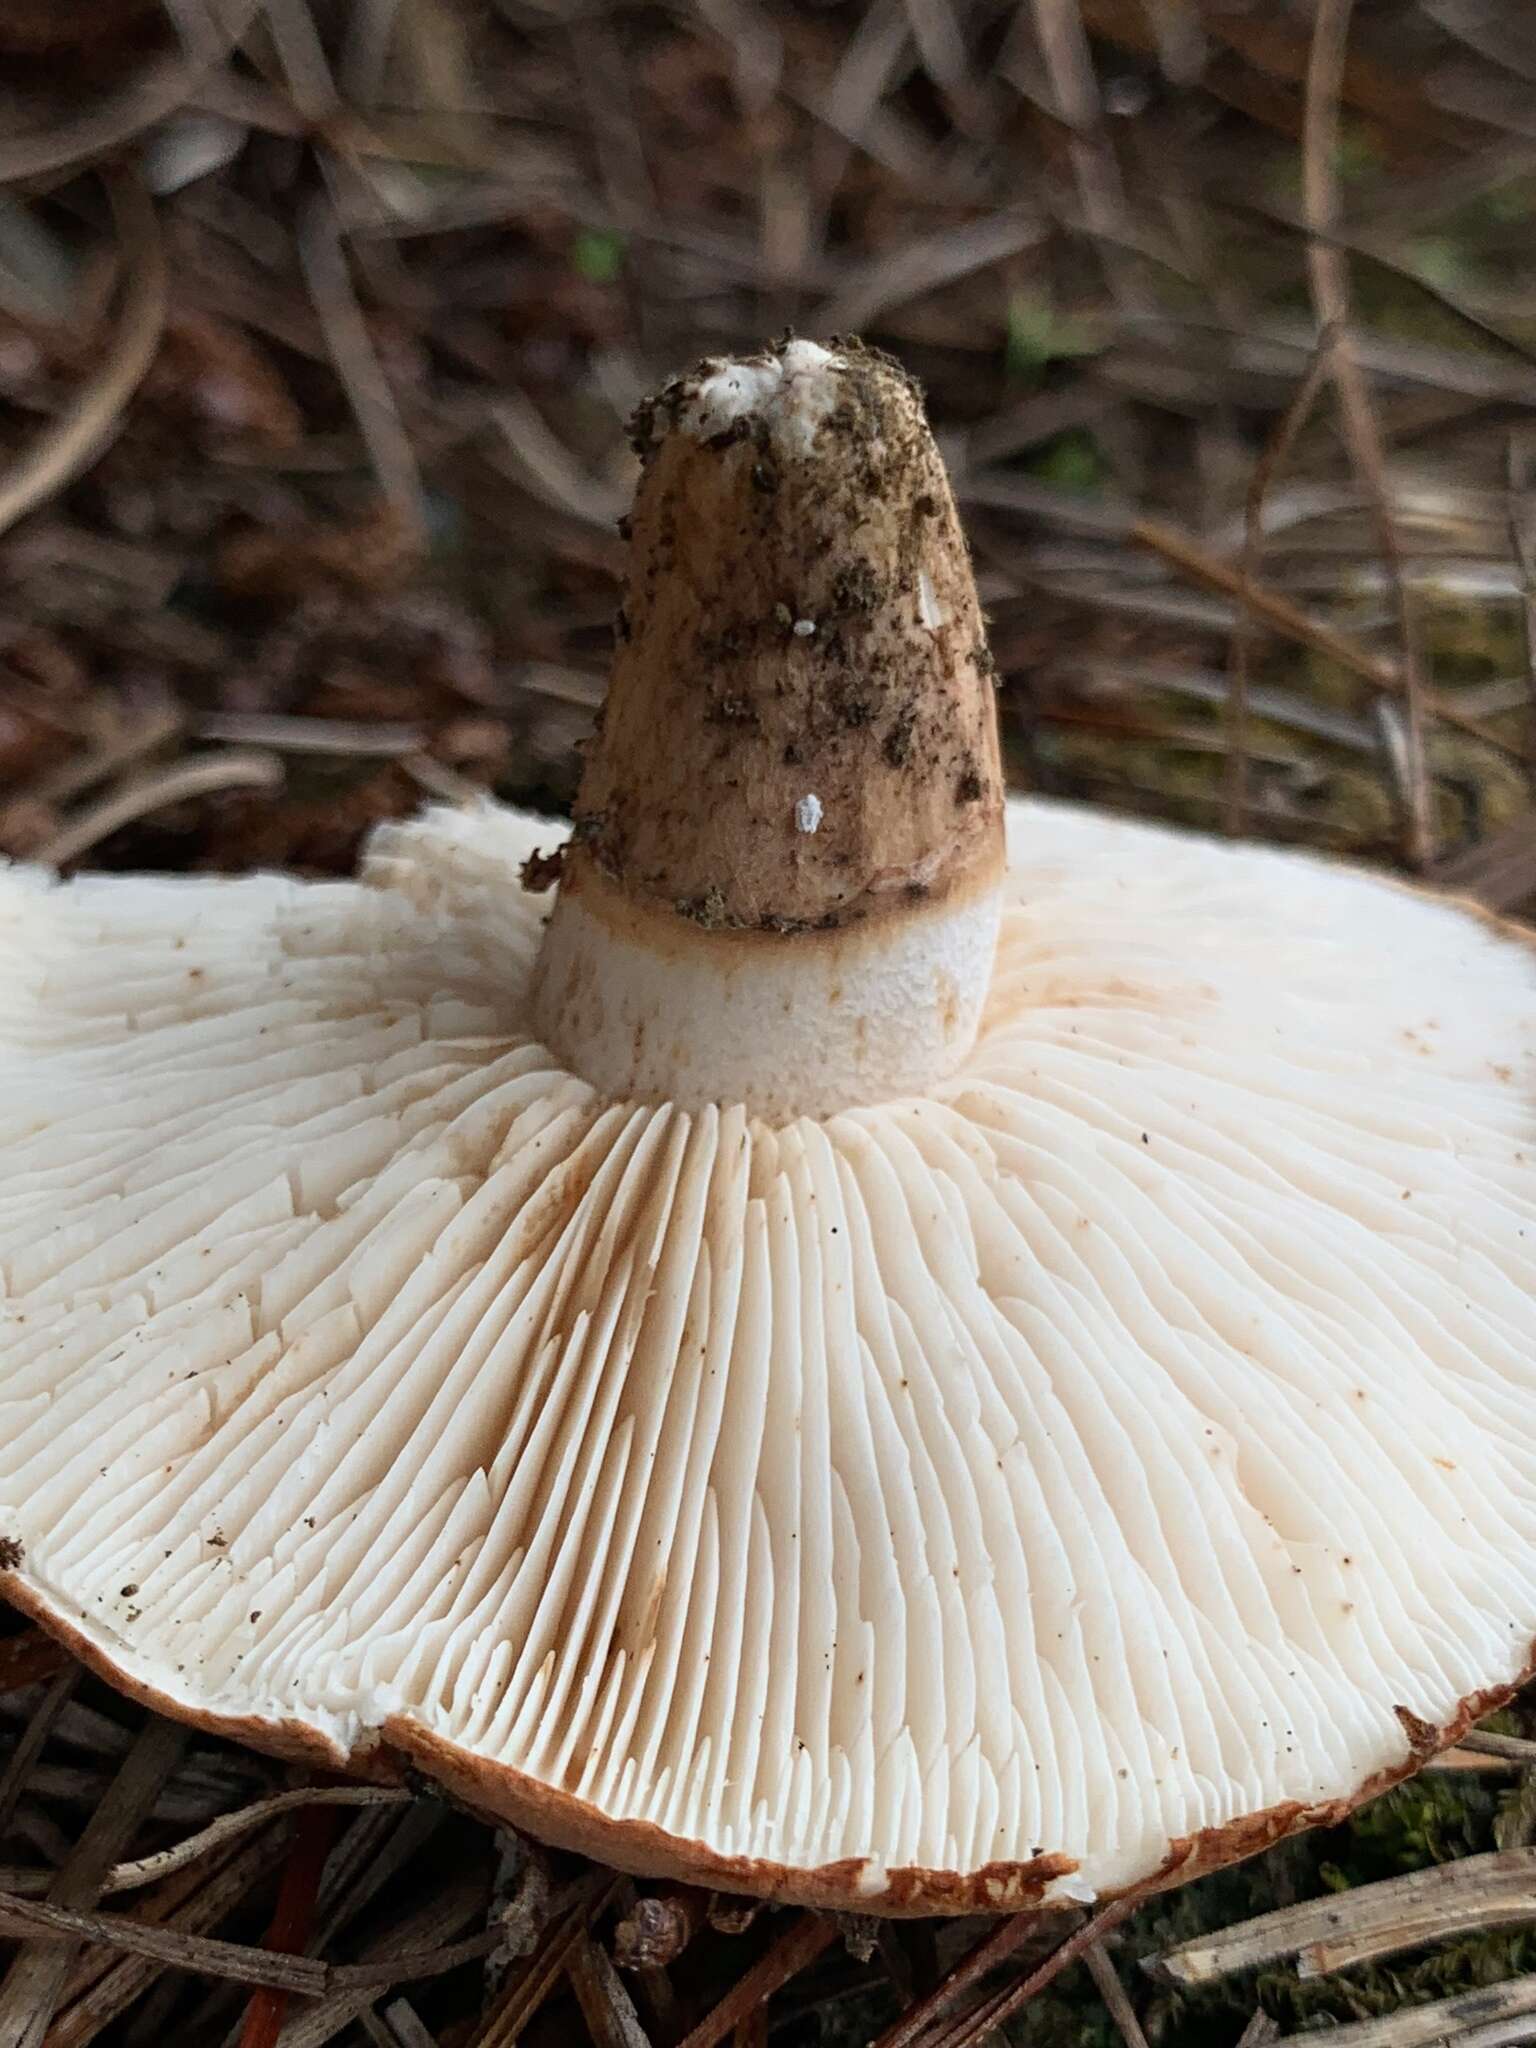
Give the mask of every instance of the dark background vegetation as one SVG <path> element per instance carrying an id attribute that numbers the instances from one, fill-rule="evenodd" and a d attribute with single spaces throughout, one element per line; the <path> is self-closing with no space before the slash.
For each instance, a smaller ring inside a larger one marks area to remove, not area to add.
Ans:
<path id="1" fill-rule="evenodd" d="M 1536 902 L 1531 634 L 1536 601 L 1536 19 L 1513 0 L 537 0 L 0 0 L 0 852 L 59 865 L 347 873 L 372 823 L 482 790 L 541 808 L 567 804 L 608 656 L 632 466 L 623 421 L 650 386 L 691 360 L 781 332 L 863 332 L 924 381 L 970 531 L 1000 673 L 1007 756 L 1019 785 L 1408 867 L 1518 914 Z M 1430 1774 L 1356 1819 L 1145 1909 L 1109 1945 L 1149 2039 L 1176 2048 L 1235 2042 L 1263 2011 L 1285 2024 L 1386 2012 L 1532 1964 L 1518 1929 L 1310 1985 L 1279 1969 L 1189 1999 L 1143 1977 L 1135 1960 L 1200 1927 L 1530 1836 L 1536 1807 L 1523 1775 Z M 554 1904 L 494 1998 L 478 1960 L 283 2036 L 411 2048 L 529 2043 L 670 2048 L 804 1919 L 765 1913 L 742 1933 L 703 1924 L 668 1968 L 617 1978 L 606 1962 L 634 1889 L 558 1858 L 495 1893 Z M 172 1928 L 259 1942 L 281 1884 L 331 1958 L 351 1962 L 483 1928 L 499 1850 L 492 1831 L 429 1800 L 341 1819 L 317 1918 L 303 1898 L 327 1842 L 285 1820 L 129 1907 Z M 139 1854 L 285 1780 L 276 1767 L 199 1739 L 160 1789 L 139 1715 L 0 1622 L 0 1797 L 11 1860 L 63 1860 L 115 1778 L 143 1807 Z M 875 2040 L 984 1928 L 851 1928 L 722 2039 L 794 2047 Z M 35 2012 L 29 2044 L 264 2042 L 276 2021 L 243 1992 L 90 1946 Z M 1010 2024 L 1012 2039 L 1051 2045 L 1137 2039 L 1077 1969 Z M 22 2011 L 15 1973 L 0 1990 L 0 2034 Z"/>
<path id="2" fill-rule="evenodd" d="M 1527 477 L 1536 449 L 1536 17 L 1513 0 L 1328 0 L 971 0 L 709 0 L 673 7 L 576 0 L 0 0 L 0 845 L 13 854 L 190 868 L 346 869 L 368 823 L 473 785 L 540 806 L 570 799 L 576 741 L 602 691 L 631 467 L 622 422 L 648 387 L 695 357 L 780 333 L 858 330 L 899 354 L 926 384 L 971 531 L 1001 673 L 1009 755 L 1021 784 L 1431 867 L 1498 847 L 1469 877 L 1507 905 L 1536 885 L 1517 823 L 1528 804 Z"/>

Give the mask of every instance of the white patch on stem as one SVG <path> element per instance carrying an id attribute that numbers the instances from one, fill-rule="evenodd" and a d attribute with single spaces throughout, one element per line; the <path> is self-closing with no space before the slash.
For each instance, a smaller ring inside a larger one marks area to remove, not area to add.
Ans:
<path id="1" fill-rule="evenodd" d="M 918 611 L 920 624 L 929 632 L 937 632 L 946 622 L 946 614 L 939 602 L 931 579 L 926 570 L 920 570 L 917 579 Z"/>
<path id="2" fill-rule="evenodd" d="M 797 801 L 795 808 L 795 820 L 797 829 L 802 833 L 813 834 L 817 831 L 824 815 L 824 808 L 818 796 L 813 793 L 808 793 Z"/>

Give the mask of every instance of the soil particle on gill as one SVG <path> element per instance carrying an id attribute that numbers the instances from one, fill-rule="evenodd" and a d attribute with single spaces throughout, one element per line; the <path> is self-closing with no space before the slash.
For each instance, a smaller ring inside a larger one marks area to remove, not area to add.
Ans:
<path id="1" fill-rule="evenodd" d="M 537 850 L 524 861 L 520 870 L 520 882 L 524 890 L 532 894 L 544 893 L 557 884 L 563 870 L 565 851 L 563 844 L 548 850 Z"/>

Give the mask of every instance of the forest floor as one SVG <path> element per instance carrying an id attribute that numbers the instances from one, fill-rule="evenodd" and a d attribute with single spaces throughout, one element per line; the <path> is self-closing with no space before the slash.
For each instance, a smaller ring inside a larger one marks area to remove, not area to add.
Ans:
<path id="1" fill-rule="evenodd" d="M 998 666 L 1009 769 L 1018 786 L 1383 863 L 1527 918 L 1536 910 L 1536 16 L 1493 0 L 831 0 L 92 0 L 0 0 L 0 854 L 56 866 L 348 874 L 373 824 L 476 792 L 559 811 L 605 680 L 633 464 L 623 422 L 647 389 L 688 361 L 781 332 L 858 332 L 899 355 L 924 383 L 971 537 Z M 1072 1922 L 1022 1926 L 1006 1960 L 986 1923 L 839 1923 L 644 1885 L 532 1848 L 411 1787 L 363 1806 L 247 1811 L 296 1776 L 230 1744 L 179 1736 L 85 1677 L 17 1618 L 0 1616 L 0 1925 L 19 1937 L 0 1995 L 0 2043 L 262 2046 L 281 2040 L 443 2048 L 976 2043 Z M 1355 2048 L 1516 2039 L 1536 1982 L 1530 1910 L 1508 1897 L 1536 1852 L 1536 1715 L 1517 1701 L 1495 1741 L 1321 1831 L 1078 1935 L 1079 1949 L 995 2037 L 1033 2043 L 1215 2048 L 1317 2021 L 1375 2025 Z M 81 1834 L 108 1794 L 132 1820 L 113 1854 L 143 1857 L 236 1814 L 202 1854 L 76 1928 L 77 1950 L 5 1916 L 22 1865 L 93 1909 Z M 1330 1896 L 1351 1966 L 1307 1954 L 1308 1922 L 1176 1973 L 1140 1965 L 1201 1933 Z M 1393 1948 L 1400 1899 L 1365 1887 L 1416 1873 L 1403 1912 L 1434 1900 L 1441 1940 Z M 393 1957 L 426 1947 L 438 1974 L 391 1979 Z M 1424 2002 L 1466 1993 L 1481 2002 L 1426 2018 Z"/>

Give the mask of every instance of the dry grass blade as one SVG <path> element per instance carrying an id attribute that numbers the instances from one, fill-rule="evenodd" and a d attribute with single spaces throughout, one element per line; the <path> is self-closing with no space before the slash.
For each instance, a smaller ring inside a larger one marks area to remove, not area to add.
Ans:
<path id="1" fill-rule="evenodd" d="M 1530 728 L 1536 733 L 1536 523 L 1531 500 L 1533 437 L 1528 433 L 1511 433 L 1508 442 L 1506 472 L 1510 544 L 1518 576 L 1525 663 L 1529 702 L 1528 713 Z"/>
<path id="2" fill-rule="evenodd" d="M 356 1817 L 327 1862 L 319 1900 L 319 1917 L 313 1945 L 317 1951 L 327 1948 L 361 1916 L 387 1885 L 410 1865 L 435 1837 L 446 1811 L 435 1799 L 419 1798 L 399 1812 L 374 1807 Z"/>
<path id="3" fill-rule="evenodd" d="M 262 1943 L 265 1950 L 282 1955 L 304 1954 L 310 1945 L 322 1877 L 335 1834 L 335 1813 L 325 1808 L 310 1808 L 301 1814 L 289 1844 L 273 1914 Z M 238 2048 L 275 2048 L 287 2007 L 287 1992 L 265 1986 L 258 1988 L 248 2003 Z"/>
<path id="4" fill-rule="evenodd" d="M 90 1941 L 158 1962 L 162 1966 L 318 1996 L 327 1989 L 326 1965 L 306 1958 L 277 1955 L 249 1945 L 217 1940 L 156 1927 L 126 1916 L 74 1911 L 49 1903 L 0 1894 L 0 1929 L 8 1938 L 32 1937 L 43 1955 L 69 1953 L 59 1945 Z"/>
<path id="5" fill-rule="evenodd" d="M 1536 1975 L 1529 1975 L 1421 2005 L 1406 2007 L 1387 2015 L 1339 2025 L 1327 2031 L 1328 2048 L 1438 2048 L 1441 2043 L 1454 2044 L 1454 2048 L 1501 2048 L 1501 2044 L 1530 2040 L 1536 2033 Z"/>
<path id="6" fill-rule="evenodd" d="M 521 483 L 551 508 L 610 534 L 629 503 L 630 489 L 606 484 L 583 473 L 530 400 L 517 391 L 508 391 L 493 404 L 491 415 L 505 440 Z"/>
<path id="7" fill-rule="evenodd" d="M 488 1954 L 497 1939 L 496 1930 L 486 1930 L 459 1940 L 424 1949 L 403 1945 L 376 1961 L 327 1966 L 327 1987 L 338 1989 L 367 1989 L 384 1990 L 402 1981 L 414 1981 L 444 1974 Z"/>
<path id="8" fill-rule="evenodd" d="M 837 1925 L 827 1917 L 808 1912 L 800 1914 L 792 1925 L 687 2035 L 678 2048 L 713 2048 L 754 2013 L 836 1939 Z"/>
<path id="9" fill-rule="evenodd" d="M 655 215 L 657 207 L 633 103 L 627 56 L 602 18 L 577 17 L 571 29 L 577 69 L 590 115 L 589 124 L 600 169 L 604 197 L 614 219 L 622 223 Z"/>
<path id="10" fill-rule="evenodd" d="M 1257 588 L 1265 534 L 1264 509 L 1271 485 L 1289 462 L 1298 439 L 1314 407 L 1319 390 L 1330 373 L 1335 330 L 1326 328 L 1299 387 L 1255 466 L 1246 496 L 1241 569 L 1244 594 L 1230 651 L 1230 692 L 1226 701 L 1227 757 L 1224 824 L 1229 836 L 1240 837 L 1246 827 L 1248 784 L 1248 725 L 1250 706 L 1250 676 L 1256 621 L 1250 593 Z"/>
<path id="11" fill-rule="evenodd" d="M 101 1881 L 150 1810 L 185 1752 L 188 1732 L 154 1716 L 143 1725 L 104 1798 L 96 1807 L 67 1862 L 54 1878 L 48 1902 L 22 1902 L 21 1926 L 24 1935 L 46 1930 L 55 1937 L 50 1943 L 26 1939 L 0 1986 L 0 2048 L 39 2048 L 58 2001 L 87 1922 L 99 1917 L 76 1910 L 97 1898 Z M 11 1917 L 0 1899 L 0 1928 Z"/>
<path id="12" fill-rule="evenodd" d="M 1536 819 L 1526 815 L 1459 854 L 1438 863 L 1432 873 L 1433 880 L 1447 891 L 1471 897 L 1493 911 L 1513 911 L 1536 896 Z M 1475 1749 L 1486 1742 L 1510 1740 L 1505 1738 L 1467 1736 L 1462 1746 Z"/>
<path id="13" fill-rule="evenodd" d="M 868 264 L 850 267 L 836 293 L 821 307 L 817 324 L 829 333 L 866 327 L 892 309 L 927 292 L 951 284 L 1042 244 L 1050 227 L 1033 208 L 1003 209 L 957 232 L 950 228 L 882 251 Z"/>
<path id="14" fill-rule="evenodd" d="M 1425 1771 L 1450 1773 L 1472 1772 L 1498 1776 L 1519 1772 L 1521 1767 L 1510 1759 L 1480 1755 L 1458 1745 L 1441 1752 L 1424 1765 Z"/>
<path id="15" fill-rule="evenodd" d="M 1218 560 L 1190 536 L 1161 521 L 1142 519 L 1133 524 L 1129 537 L 1198 581 L 1235 599 L 1279 632 L 1329 657 L 1382 693 L 1400 697 L 1407 688 L 1402 669 L 1360 647 L 1356 642 L 1272 589 L 1254 582 L 1240 570 Z M 1530 751 L 1444 698 L 1430 696 L 1426 704 L 1442 722 L 1480 739 L 1500 753 L 1524 760 Z"/>
<path id="16" fill-rule="evenodd" d="M 1536 1919 L 1536 1849 L 1518 1848 L 1470 1857 L 1287 1907 L 1170 1950 L 1146 1966 L 1157 1976 L 1184 1986 L 1201 1984 L 1290 1955 L 1300 1957 L 1300 1975 L 1313 1976 L 1467 1932 Z"/>
<path id="17" fill-rule="evenodd" d="M 339 67 L 345 97 L 365 106 L 376 102 L 382 91 L 403 0 L 357 0 L 348 13 Z"/>
<path id="18" fill-rule="evenodd" d="M 1536 2037 L 1536 2028 L 1527 2017 L 1516 2016 L 1508 2019 L 1492 2021 L 1486 2025 L 1467 2028 L 1448 2038 L 1448 2048 L 1517 2048 L 1517 2044 L 1526 2044 Z"/>
<path id="19" fill-rule="evenodd" d="M 1035 29 L 1058 113 L 1069 129 L 1069 151 L 1086 229 L 1094 241 L 1112 297 L 1129 312 L 1141 301 L 1126 254 L 1138 238 L 1128 227 L 1126 201 L 1118 165 L 1103 133 L 1101 101 L 1078 0 L 1031 0 Z"/>
<path id="20" fill-rule="evenodd" d="M 383 2048 L 437 2048 L 434 2038 L 406 1999 L 392 2000 L 379 2017 L 384 2028 L 379 2038 Z M 372 2014 L 359 2015 L 366 2029 Z"/>
<path id="21" fill-rule="evenodd" d="M 1492 0 L 1423 0 L 1425 12 L 1446 30 L 1502 68 L 1536 84 L 1536 36 L 1521 9 L 1508 13 Z"/>
<path id="22" fill-rule="evenodd" d="M 1279 2037 L 1280 2031 L 1279 2025 L 1271 2015 L 1261 2009 L 1256 2011 L 1245 2026 L 1235 2048 L 1266 2048 Z"/>
<path id="23" fill-rule="evenodd" d="M 56 122 L 34 134 L 9 137 L 0 143 L 0 184 L 42 179 L 120 148 L 194 97 L 203 81 L 212 76 L 241 43 L 259 10 L 261 0 L 229 0 L 209 32 L 186 38 L 188 47 L 182 55 L 161 59 L 104 104 Z M 209 20 L 213 10 L 200 7 L 193 19 Z"/>
<path id="24" fill-rule="evenodd" d="M 1085 1949 L 1083 1960 L 1126 2048 L 1149 2048 L 1146 2036 L 1112 1959 L 1102 1942 L 1094 1941 Z"/>
<path id="25" fill-rule="evenodd" d="M 1406 860 L 1422 872 L 1433 860 L 1433 823 L 1425 754 L 1426 687 L 1417 616 L 1404 576 L 1381 431 L 1351 335 L 1347 257 L 1334 239 L 1340 216 L 1338 189 L 1339 113 L 1353 0 L 1318 0 L 1306 71 L 1303 146 L 1303 201 L 1308 228 L 1307 271 L 1320 331 L 1334 338 L 1327 353 L 1351 462 L 1371 497 L 1398 618 L 1404 706 L 1403 766 Z"/>
<path id="26" fill-rule="evenodd" d="M 1495 305 L 1438 281 L 1415 257 L 1413 243 L 1399 234 L 1346 229 L 1337 222 L 1325 229 L 1305 221 L 1297 222 L 1284 207 L 1255 198 L 1246 203 L 1266 224 L 1290 233 L 1298 230 L 1311 238 L 1313 244 L 1335 253 L 1342 273 L 1350 255 L 1362 255 L 1396 276 L 1493 346 L 1494 360 L 1530 362 L 1530 354 L 1514 333 L 1506 331 Z"/>
<path id="27" fill-rule="evenodd" d="M 483 800 L 484 792 L 481 786 L 425 752 L 414 752 L 402 757 L 402 765 L 409 776 L 425 793 L 440 802 L 459 805 L 473 805 Z"/>
<path id="28" fill-rule="evenodd" d="M 965 41 L 959 21 L 947 0 L 904 0 L 904 5 L 920 61 L 931 79 L 949 95 L 960 93 L 968 82 L 968 65 Z"/>
<path id="29" fill-rule="evenodd" d="M 281 785 L 284 772 L 280 760 L 268 753 L 229 749 L 135 778 L 81 814 L 36 850 L 33 857 L 41 863 L 58 867 L 73 861 L 126 824 L 178 802 L 233 788 L 274 789 Z"/>
<path id="30" fill-rule="evenodd" d="M 315 312 L 383 494 L 417 548 L 426 545 L 427 523 L 416 457 L 354 291 L 334 205 L 328 193 L 317 190 L 305 206 L 298 228 L 298 251 Z"/>
<path id="31" fill-rule="evenodd" d="M 211 713 L 197 722 L 197 738 L 259 747 L 278 752 L 329 754 L 350 758 L 397 758 L 422 749 L 426 736 L 422 727 L 401 721 L 370 722 L 290 716 L 276 713 Z"/>
<path id="32" fill-rule="evenodd" d="M 1190 86 L 1198 80 L 1206 62 L 1207 48 L 1197 0 L 1145 0 L 1146 12 L 1153 29 L 1160 69 L 1171 84 Z"/>
<path id="33" fill-rule="evenodd" d="M 509 1976 L 465 2048 L 514 2048 L 522 2032 L 564 1974 L 576 1946 L 620 1891 L 622 1880 L 593 1869 L 565 1905 L 545 1926 L 537 1947 Z"/>
<path id="34" fill-rule="evenodd" d="M 136 718 L 115 733 L 62 765 L 56 772 L 38 778 L 26 788 L 25 798 L 36 806 L 53 806 L 68 802 L 176 738 L 184 723 L 178 710 L 168 706 Z"/>
<path id="35" fill-rule="evenodd" d="M 630 1995 L 606 1953 L 587 1931 L 575 1946 L 566 1970 L 584 2019 L 592 2048 L 653 2048 Z"/>
<path id="36" fill-rule="evenodd" d="M 157 1888 L 143 1903 L 144 1918 L 184 1932 L 201 1933 L 218 1924 L 279 1866 L 285 1847 L 284 1829 L 277 1825 L 227 1849 L 199 1869 L 180 1873 Z M 113 2020 L 158 1983 L 162 1999 L 180 1988 L 157 1961 L 99 1948 L 86 1951 L 57 2010 L 44 2048 L 86 2048 Z"/>
<path id="37" fill-rule="evenodd" d="M 1516 1763 L 1526 1767 L 1536 1766 L 1536 1741 L 1485 1730 L 1472 1730 L 1461 1737 L 1458 1747 L 1471 1752 Z"/>
<path id="38" fill-rule="evenodd" d="M 1072 1932 L 1033 1969 L 1012 1984 L 1005 1985 L 948 2021 L 940 2018 L 933 2027 L 915 2023 L 918 2014 L 933 2001 L 925 2001 L 877 2041 L 874 2048 L 980 2048 L 1000 2026 L 1135 1910 L 1135 1901 L 1120 1899 L 1101 1909 Z M 1022 1915 L 1023 1919 L 1037 1921 L 1037 1915 Z M 936 2010 L 949 2002 L 945 1998 Z"/>
<path id="39" fill-rule="evenodd" d="M 957 479 L 957 496 L 965 506 L 979 505 L 1046 518 L 1059 530 L 1118 539 L 1132 536 L 1137 520 L 1133 503 L 1115 493 L 1076 493 L 1009 472 L 982 472 Z"/>
<path id="40" fill-rule="evenodd" d="M 434 1895 L 397 1923 L 374 1935 L 364 1947 L 365 1960 L 382 1962 L 395 1951 L 441 1947 L 481 1915 L 484 1899 L 483 1888 L 476 1882 L 435 1887 Z M 280 2048 L 319 2048 L 345 2034 L 379 1998 L 379 1989 L 364 1987 L 335 1993 L 289 2018 L 280 2038 Z"/>
<path id="41" fill-rule="evenodd" d="M 1360 755 L 1373 753 L 1377 741 L 1366 719 L 1319 704 L 1283 689 L 1261 686 L 1249 688 L 1248 713 L 1283 729 L 1311 736 Z M 1139 691 L 1153 690 L 1217 706 L 1226 705 L 1231 687 L 1230 677 L 1217 671 L 1177 667 L 1171 663 L 1118 660 L 1091 660 L 1061 663 L 1062 672 L 1079 675 L 1092 682 L 1128 686 Z"/>
<path id="42" fill-rule="evenodd" d="M 55 1724 L 67 1705 L 79 1677 L 79 1668 L 70 1662 L 52 1678 L 35 1708 L 0 1777 L 0 1835 L 8 1830 L 18 1803 L 32 1778 L 33 1769 Z"/>
<path id="43" fill-rule="evenodd" d="M 67 1956 L 78 1942 L 96 1942 L 197 1974 L 314 1997 L 342 1991 L 380 1991 L 400 1982 L 443 1974 L 486 1953 L 496 1937 L 489 1932 L 428 1949 L 397 1948 L 378 1962 L 334 1964 L 242 1943 L 185 1934 L 121 1915 L 77 1911 L 57 1904 L 0 1894 L 0 1929 L 11 1939 L 21 1933 L 37 1942 L 39 1953 Z M 13 2048 L 4 2029 L 8 2016 L 0 1993 L 0 2041 Z M 15 2048 L 32 2048 L 32 2035 L 17 2035 Z"/>
<path id="44" fill-rule="evenodd" d="M 830 130 L 857 145 L 888 90 L 910 41 L 910 24 L 898 0 L 872 0 L 858 27 L 845 43 L 836 69 L 816 109 Z"/>
<path id="45" fill-rule="evenodd" d="M 1481 351 L 1400 338 L 1358 327 L 1351 332 L 1353 350 L 1364 371 L 1390 385 L 1524 406 L 1536 404 L 1536 376 L 1529 365 Z M 1128 318 L 1126 326 L 1148 334 L 1160 332 L 1183 337 L 1189 344 L 1202 343 L 1202 359 L 1213 341 L 1218 344 L 1219 360 L 1226 371 L 1294 381 L 1299 365 L 1316 350 L 1317 325 L 1280 318 L 1257 318 L 1240 331 L 1217 323 L 1157 311 Z"/>
<path id="46" fill-rule="evenodd" d="M 167 278 L 166 261 L 153 202 L 138 177 L 122 171 L 109 177 L 108 188 L 120 244 L 124 294 L 121 318 L 110 348 L 101 365 L 24 457 L 0 481 L 0 533 L 63 488 L 91 464 L 119 430 L 126 404 L 153 362 L 165 319 Z"/>
<path id="47" fill-rule="evenodd" d="M 66 1670 L 71 1664 L 69 1653 L 54 1639 L 34 1626 L 19 1634 L 0 1641 L 0 1696 L 28 1687 Z"/>
<path id="48" fill-rule="evenodd" d="M 319 123 L 332 113 L 338 103 L 335 85 L 314 18 L 304 0 L 264 0 L 264 11 L 271 36 L 292 97 L 308 122 Z"/>
<path id="49" fill-rule="evenodd" d="M 971 1987 L 1015 1952 L 1039 1927 L 1039 1915 L 1031 1911 L 1009 1916 L 963 1956 L 923 1997 L 911 2004 L 899 2020 L 880 2037 L 874 2048 L 917 2048 L 929 2023 L 940 2016 Z"/>

